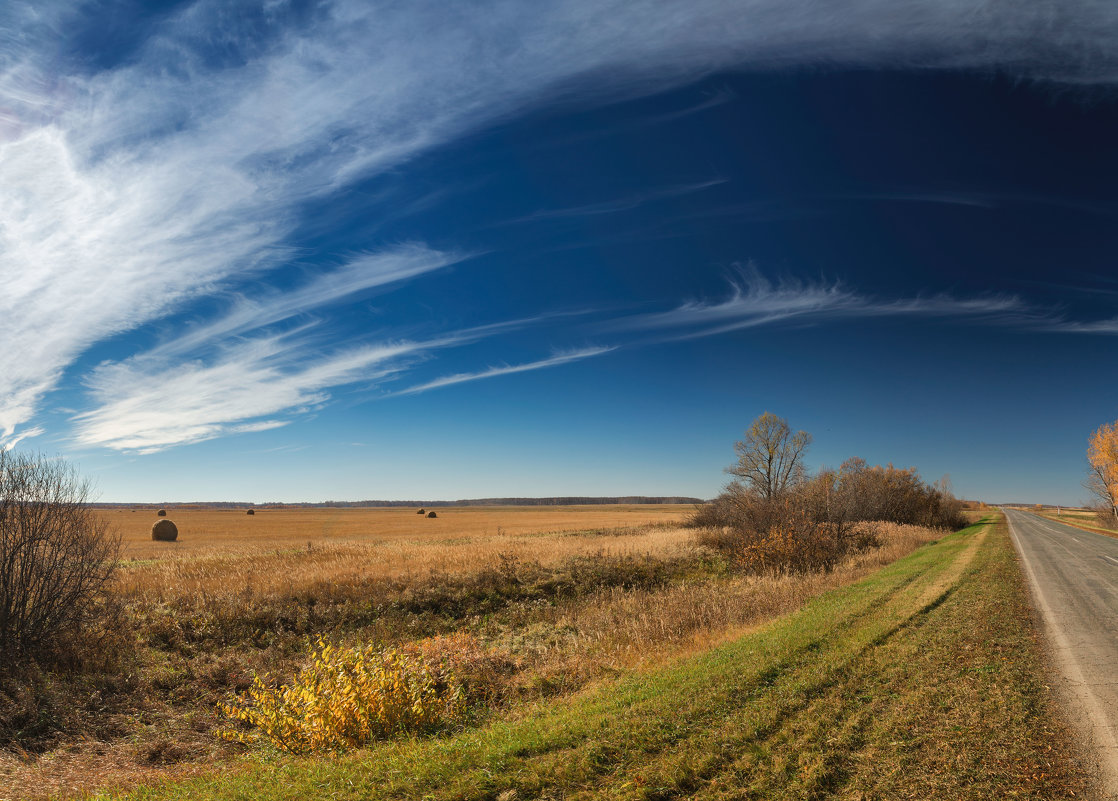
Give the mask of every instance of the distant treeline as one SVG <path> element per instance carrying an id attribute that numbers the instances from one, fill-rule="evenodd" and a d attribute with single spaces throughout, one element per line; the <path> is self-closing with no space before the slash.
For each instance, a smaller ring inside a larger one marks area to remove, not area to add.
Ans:
<path id="1" fill-rule="evenodd" d="M 444 501 L 392 500 L 326 501 L 318 503 L 265 503 L 257 504 L 246 502 L 190 502 L 186 503 L 166 502 L 158 504 L 101 503 L 94 505 L 101 508 L 155 508 L 170 506 L 209 509 L 276 508 L 349 508 L 372 507 L 411 507 L 416 506 L 433 507 L 472 506 L 553 506 L 619 504 L 633 505 L 648 504 L 704 504 L 704 499 L 680 496 L 638 496 L 592 497 L 569 496 L 567 497 L 465 499 Z"/>

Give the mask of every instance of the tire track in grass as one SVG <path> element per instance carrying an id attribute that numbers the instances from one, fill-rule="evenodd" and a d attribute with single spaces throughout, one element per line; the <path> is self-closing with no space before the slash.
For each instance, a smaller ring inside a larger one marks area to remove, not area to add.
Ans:
<path id="1" fill-rule="evenodd" d="M 781 765 L 776 757 L 767 775 L 756 775 L 763 764 L 756 758 L 759 750 L 755 749 L 726 771 L 736 780 L 746 784 L 750 791 L 745 796 L 733 780 L 712 781 L 710 789 L 692 796 L 697 799 L 756 797 L 765 798 L 776 792 L 806 799 L 829 797 L 840 790 L 851 776 L 849 754 L 860 750 L 867 742 L 867 731 L 880 700 L 869 694 L 878 673 L 873 656 L 900 636 L 919 629 L 954 592 L 960 580 L 971 567 L 976 553 L 986 536 L 984 530 L 955 560 L 945 574 L 925 590 L 916 603 L 925 602 L 905 620 L 873 640 L 836 671 L 842 680 L 833 685 L 841 688 L 838 709 L 834 708 L 835 699 L 821 694 L 765 745 L 770 755 L 784 751 L 796 757 L 795 763 Z M 730 797 L 719 791 L 718 784 L 731 789 Z"/>
<path id="2" fill-rule="evenodd" d="M 235 798 L 300 799 L 309 796 L 355 799 L 393 798 L 492 799 L 505 790 L 519 790 L 519 797 L 610 798 L 676 797 L 695 792 L 714 792 L 720 775 L 755 775 L 759 763 L 771 764 L 789 744 L 835 731 L 833 747 L 822 747 L 813 764 L 800 769 L 804 788 L 838 786 L 841 778 L 836 762 L 842 743 L 857 743 L 866 724 L 857 695 L 863 685 L 850 683 L 870 653 L 888 643 L 907 622 L 938 607 L 970 562 L 986 529 L 973 527 L 944 538 L 846 588 L 828 592 L 762 630 L 706 653 L 541 707 L 537 713 L 440 738 L 389 742 L 340 758 L 283 760 L 246 766 L 250 772 L 135 792 L 134 798 Z"/>
<path id="3" fill-rule="evenodd" d="M 647 776 L 629 792 L 616 796 L 622 798 L 670 799 L 685 796 L 692 797 L 724 769 L 730 767 L 743 774 L 753 770 L 785 740 L 799 718 L 843 731 L 855 706 L 845 707 L 825 722 L 819 717 L 817 701 L 837 686 L 847 688 L 860 663 L 904 629 L 917 624 L 948 598 L 985 537 L 985 528 L 940 571 L 930 570 L 912 578 L 929 580 L 913 599 L 894 593 L 877 607 L 896 606 L 881 620 L 873 618 L 841 640 L 831 640 L 833 647 L 812 653 L 803 663 L 754 697 L 706 738 L 701 731 L 691 738 L 691 750 L 707 754 L 696 764 L 687 756 L 658 770 L 649 769 Z M 833 783 L 824 773 L 808 781 L 809 786 Z M 860 727 L 853 724 L 848 735 L 854 736 Z M 640 765 L 628 765 L 629 770 L 640 770 Z M 605 789 L 599 784 L 592 795 Z M 925 583 L 915 580 L 905 586 Z M 779 703 L 772 705 L 773 695 Z"/>
<path id="4" fill-rule="evenodd" d="M 770 653 L 770 661 L 758 663 L 752 675 L 743 672 L 740 663 L 735 669 L 736 686 L 724 686 L 720 688 L 728 702 L 739 705 L 763 696 L 780 678 L 804 663 L 813 661 L 825 642 L 840 636 L 860 619 L 876 612 L 922 577 L 921 572 L 909 575 L 901 573 L 886 592 L 866 593 L 859 598 L 861 603 L 848 608 L 845 616 L 830 614 L 821 615 L 826 624 L 812 629 L 816 633 L 805 641 L 792 637 L 780 644 L 786 646 L 786 653 L 774 661 Z M 524 759 L 552 756 L 560 760 L 570 760 L 577 751 L 585 745 L 585 733 L 577 727 L 569 729 L 570 743 L 562 744 L 554 740 L 538 741 L 511 751 L 508 756 Z M 626 706 L 629 712 L 640 710 L 642 703 L 654 705 L 658 703 L 658 698 L 645 692 L 645 686 L 637 679 L 626 681 L 634 697 Z M 678 734 L 678 738 L 666 735 L 661 744 L 663 748 L 671 747 L 684 735 L 680 726 L 667 727 Z M 611 706 L 626 698 L 619 694 L 602 699 L 605 706 Z M 699 683 L 707 683 L 710 674 L 703 671 L 696 671 L 696 677 Z M 605 711 L 594 706 L 587 717 L 594 719 L 596 712 Z M 653 756 L 663 749 L 657 748 L 643 753 Z M 598 754 L 590 762 L 605 764 Z M 700 655 L 697 659 L 703 659 L 708 655 Z M 755 656 L 751 650 L 746 656 Z"/>
<path id="5" fill-rule="evenodd" d="M 587 760 L 578 762 L 572 773 L 595 777 L 582 791 L 565 797 L 573 798 L 594 797 L 606 792 L 617 771 L 637 772 L 664 760 L 663 753 L 686 742 L 699 747 L 707 756 L 697 765 L 678 763 L 667 771 L 671 776 L 661 775 L 655 770 L 642 782 L 634 784 L 634 793 L 608 793 L 619 798 L 671 798 L 692 792 L 745 742 L 761 743 L 781 730 L 789 716 L 796 714 L 804 704 L 834 684 L 834 671 L 828 670 L 802 686 L 788 686 L 790 682 L 803 682 L 804 670 L 810 680 L 835 644 L 860 640 L 858 622 L 870 616 L 873 638 L 887 637 L 894 626 L 872 626 L 883 609 L 900 603 L 905 610 L 913 605 L 906 596 L 917 592 L 917 603 L 936 590 L 922 587 L 952 565 L 955 560 L 932 560 L 925 570 L 900 574 L 886 592 L 866 593 L 862 605 L 844 616 L 831 614 L 827 618 L 833 625 L 782 660 L 765 666 L 748 686 L 733 695 L 731 717 L 722 716 L 708 728 L 693 720 L 675 728 L 676 736 L 645 749 L 636 758 L 609 760 L 605 756 L 625 754 L 621 744 L 596 750 Z M 635 704 L 626 710 L 628 719 L 648 719 L 671 714 L 671 710 L 654 710 L 658 700 L 653 696 L 644 710 Z M 554 759 L 574 760 L 578 750 L 576 746 L 568 752 L 548 754 Z M 521 792 L 539 792 L 547 789 L 542 786 L 519 786 Z M 733 733 L 717 742 L 708 742 L 727 728 Z M 647 740 L 644 734 L 627 730 L 624 736 Z M 786 702 L 778 705 L 770 704 L 774 695 Z M 858 650 L 872 647 L 872 641 L 865 641 Z M 740 718 L 750 715 L 758 716 L 752 722 Z"/>

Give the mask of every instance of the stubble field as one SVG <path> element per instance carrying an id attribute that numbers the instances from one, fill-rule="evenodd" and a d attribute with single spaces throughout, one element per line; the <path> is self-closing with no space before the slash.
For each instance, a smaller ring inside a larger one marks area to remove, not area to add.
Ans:
<path id="1" fill-rule="evenodd" d="M 179 542 L 158 544 L 149 540 L 155 509 L 108 511 L 121 534 L 124 563 L 112 594 L 121 611 L 121 628 L 106 635 L 103 666 L 70 683 L 49 685 L 51 717 L 23 730 L 20 749 L 0 757 L 0 799 L 66 796 L 212 772 L 216 766 L 254 756 L 214 735 L 225 722 L 216 705 L 243 696 L 255 674 L 286 682 L 306 663 L 313 642 L 419 649 L 433 659 L 450 661 L 470 689 L 472 726 L 572 694 L 582 689 L 705 651 L 801 606 L 815 596 L 852 583 L 943 535 L 943 531 L 878 523 L 881 546 L 848 558 L 830 573 L 743 575 L 719 555 L 698 545 L 694 530 L 681 525 L 693 510 L 687 506 L 552 507 L 437 508 L 438 519 L 425 518 L 408 508 L 227 511 L 168 507 L 168 515 L 180 528 Z"/>

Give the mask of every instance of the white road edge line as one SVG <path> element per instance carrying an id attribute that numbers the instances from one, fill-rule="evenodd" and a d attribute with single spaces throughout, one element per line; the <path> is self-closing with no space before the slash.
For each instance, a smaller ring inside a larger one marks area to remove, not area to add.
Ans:
<path id="1" fill-rule="evenodd" d="M 1118 564 L 1118 559 L 1116 559 L 1112 557 L 1104 555 L 1104 558 L 1108 559 L 1116 564 Z"/>

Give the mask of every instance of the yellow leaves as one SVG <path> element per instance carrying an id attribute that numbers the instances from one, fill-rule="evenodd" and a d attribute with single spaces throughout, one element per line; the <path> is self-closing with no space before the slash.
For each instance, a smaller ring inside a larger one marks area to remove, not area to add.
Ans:
<path id="1" fill-rule="evenodd" d="M 218 733 L 226 739 L 244 742 L 268 741 L 282 750 L 294 753 L 352 747 L 399 733 L 429 730 L 461 718 L 466 708 L 463 691 L 449 669 L 441 665 L 433 667 L 422 655 L 393 648 L 378 649 L 372 646 L 341 649 L 320 640 L 313 652 L 311 666 L 299 672 L 290 684 L 271 689 L 260 675 L 254 676 L 246 704 L 219 704 L 219 710 L 232 720 L 248 725 L 248 730 L 225 729 Z"/>
<path id="2" fill-rule="evenodd" d="M 1111 493 L 1111 499 L 1118 498 L 1118 422 L 1102 425 L 1089 437 L 1088 458 L 1097 475 L 1103 482 Z"/>

